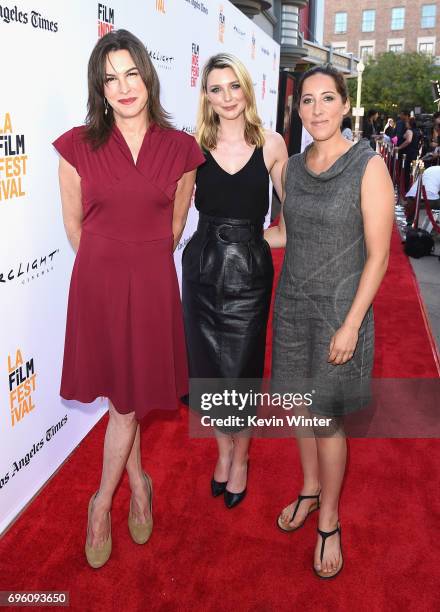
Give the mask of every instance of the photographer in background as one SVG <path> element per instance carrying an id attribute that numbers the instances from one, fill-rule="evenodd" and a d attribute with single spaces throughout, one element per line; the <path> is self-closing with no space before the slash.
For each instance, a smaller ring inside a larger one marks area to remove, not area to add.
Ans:
<path id="1" fill-rule="evenodd" d="M 422 159 L 426 169 L 434 165 L 438 165 L 440 160 L 440 112 L 436 112 L 432 115 L 428 114 L 420 115 L 419 118 L 420 126 L 423 133 L 423 155 Z"/>
<path id="2" fill-rule="evenodd" d="M 362 138 L 369 140 L 371 148 L 376 151 L 376 140 L 380 135 L 377 129 L 376 124 L 379 114 L 376 109 L 370 109 L 367 113 L 367 115 L 364 121 Z"/>
<path id="3" fill-rule="evenodd" d="M 353 141 L 354 140 L 352 128 L 352 120 L 350 116 L 346 116 L 345 118 L 344 116 L 341 126 L 341 132 L 344 138 L 348 140 Z"/>
<path id="4" fill-rule="evenodd" d="M 410 116 L 409 110 L 400 110 L 399 117 L 396 124 L 396 130 L 395 135 L 397 138 L 397 145 L 398 147 L 402 144 L 404 139 L 404 135 L 407 130 L 407 126 Z"/>
<path id="5" fill-rule="evenodd" d="M 433 123 L 431 139 L 430 146 L 433 153 L 440 145 L 440 112 L 438 111 L 433 114 Z"/>
<path id="6" fill-rule="evenodd" d="M 406 155 L 404 171 L 405 175 L 405 191 L 408 191 L 410 184 L 411 162 L 417 159 L 419 153 L 421 136 L 421 132 L 417 125 L 414 117 L 409 117 L 405 127 L 406 127 L 401 144 L 396 147 L 396 149 Z"/>
<path id="7" fill-rule="evenodd" d="M 391 138 L 392 137 L 394 136 L 396 128 L 395 120 L 391 117 L 389 117 L 384 127 L 384 134 Z"/>
<path id="8" fill-rule="evenodd" d="M 432 210 L 440 210 L 440 166 L 433 166 L 426 169 L 423 173 L 414 183 L 406 195 L 406 202 L 405 211 L 407 224 L 411 224 L 414 220 L 416 204 L 416 199 L 418 183 L 421 179 L 425 188 L 428 201 Z M 421 209 L 426 208 L 422 199 L 421 204 Z"/>
<path id="9" fill-rule="evenodd" d="M 393 143 L 393 145 L 396 141 L 392 142 L 394 138 L 395 140 L 396 124 L 393 118 L 389 117 L 384 127 L 383 134 L 383 136 L 384 142 Z"/>

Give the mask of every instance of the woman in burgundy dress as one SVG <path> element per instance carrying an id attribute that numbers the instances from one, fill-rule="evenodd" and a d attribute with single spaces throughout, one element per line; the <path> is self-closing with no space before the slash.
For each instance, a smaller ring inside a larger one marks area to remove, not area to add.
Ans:
<path id="1" fill-rule="evenodd" d="M 183 231 L 194 185 L 196 167 L 205 160 L 193 137 L 172 128 L 160 103 L 159 81 L 144 45 L 128 31 L 119 30 L 107 34 L 96 44 L 89 61 L 88 74 L 89 94 L 86 126 L 72 128 L 53 143 L 61 156 L 59 173 L 64 222 L 69 240 L 77 253 L 70 286 L 61 392 L 63 398 L 89 402 L 102 395 L 109 399 L 109 420 L 105 438 L 102 475 L 99 489 L 90 499 L 86 551 L 87 560 L 92 567 L 101 567 L 109 558 L 111 551 L 110 512 L 114 491 L 126 466 L 132 492 L 128 521 L 129 530 L 134 541 L 140 544 L 148 541 L 152 528 L 152 481 L 141 467 L 139 422 L 151 409 L 176 409 L 176 398 L 187 393 L 187 368 L 181 307 L 173 253 Z"/>

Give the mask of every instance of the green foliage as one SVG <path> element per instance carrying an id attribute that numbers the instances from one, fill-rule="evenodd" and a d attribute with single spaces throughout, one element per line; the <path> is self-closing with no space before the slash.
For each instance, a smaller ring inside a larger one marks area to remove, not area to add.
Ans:
<path id="1" fill-rule="evenodd" d="M 363 73 L 361 100 L 361 104 L 365 109 L 365 114 L 371 107 L 390 115 L 396 115 L 400 109 L 412 109 L 416 106 L 422 106 L 422 112 L 432 112 L 438 109 L 433 99 L 430 81 L 440 79 L 440 67 L 434 66 L 431 57 L 420 53 L 400 53 L 386 52 L 373 59 L 369 60 Z M 348 80 L 348 86 L 352 105 L 355 106 L 356 102 L 357 78 Z"/>

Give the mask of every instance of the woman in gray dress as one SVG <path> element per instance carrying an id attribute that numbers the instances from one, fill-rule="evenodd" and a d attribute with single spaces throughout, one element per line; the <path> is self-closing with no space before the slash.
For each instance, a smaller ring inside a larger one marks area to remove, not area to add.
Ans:
<path id="1" fill-rule="evenodd" d="M 265 238 L 273 248 L 286 246 L 286 251 L 275 302 L 272 375 L 274 386 L 292 392 L 300 390 L 314 391 L 312 406 L 301 408 L 303 415 L 323 415 L 329 418 L 329 428 L 313 428 L 311 434 L 296 433 L 304 478 L 302 489 L 296 500 L 285 508 L 278 518 L 278 526 L 284 531 L 294 531 L 301 527 L 309 514 L 320 507 L 318 534 L 314 556 L 314 571 L 320 578 L 332 578 L 342 570 L 341 532 L 338 512 L 340 492 L 346 465 L 346 442 L 340 418 L 367 405 L 374 350 L 374 324 L 371 304 L 387 268 L 394 207 L 393 188 L 385 164 L 364 139 L 354 144 L 343 138 L 340 129 L 342 118 L 349 110 L 350 105 L 343 75 L 330 66 L 313 68 L 305 73 L 298 87 L 298 110 L 304 126 L 313 137 L 313 141 L 303 153 L 292 156 L 283 169 L 284 204 L 279 226 L 266 230 Z"/>

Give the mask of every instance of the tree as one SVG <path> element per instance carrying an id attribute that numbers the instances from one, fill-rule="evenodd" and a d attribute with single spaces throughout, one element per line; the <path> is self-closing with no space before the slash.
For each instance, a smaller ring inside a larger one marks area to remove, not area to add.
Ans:
<path id="1" fill-rule="evenodd" d="M 433 65 L 431 57 L 425 54 L 417 53 L 402 53 L 386 52 L 367 62 L 363 75 L 361 104 L 365 109 L 374 108 L 387 114 L 394 115 L 401 109 L 405 108 L 410 110 L 417 106 L 422 107 L 422 112 L 432 112 L 438 109 L 433 100 L 431 85 L 430 81 L 440 79 L 440 67 Z M 354 107 L 356 99 L 357 78 L 348 80 L 350 96 Z"/>

